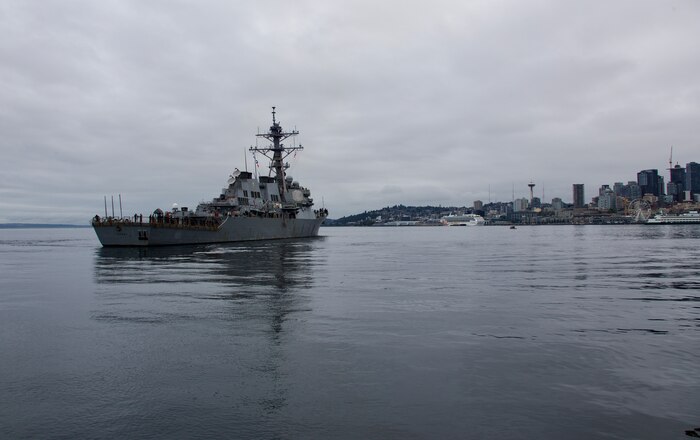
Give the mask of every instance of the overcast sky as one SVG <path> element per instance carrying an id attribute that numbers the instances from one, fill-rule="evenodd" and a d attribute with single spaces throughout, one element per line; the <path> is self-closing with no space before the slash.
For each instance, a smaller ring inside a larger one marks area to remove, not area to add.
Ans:
<path id="1" fill-rule="evenodd" d="M 244 150 L 255 143 L 255 132 L 269 128 L 273 104 L 285 129 L 298 128 L 304 149 L 291 163 L 290 174 L 310 191 L 319 205 L 323 198 L 332 218 L 395 204 L 470 205 L 477 199 L 508 200 L 528 195 L 527 182 L 536 182 L 535 195 L 572 201 L 571 183 L 585 183 L 588 200 L 601 184 L 634 180 L 639 169 L 666 168 L 672 144 L 675 164 L 700 160 L 700 1 L 491 1 L 184 1 L 59 1 L 3 0 L 0 9 L 0 222 L 55 222 L 86 223 L 94 214 L 104 212 L 103 196 L 122 194 L 124 215 L 170 207 L 174 202 L 190 207 L 218 195 L 231 171 L 244 168 Z"/>

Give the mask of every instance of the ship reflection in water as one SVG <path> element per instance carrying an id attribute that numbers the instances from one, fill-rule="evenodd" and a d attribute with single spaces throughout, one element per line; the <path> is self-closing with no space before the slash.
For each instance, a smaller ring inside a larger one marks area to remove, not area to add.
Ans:
<path id="1" fill-rule="evenodd" d="M 142 315 L 153 313 L 153 322 L 163 321 L 174 316 L 161 309 L 165 316 L 158 316 L 157 301 L 174 306 L 181 302 L 198 302 L 204 304 L 216 300 L 227 300 L 226 308 L 235 311 L 235 304 L 241 302 L 267 302 L 276 307 L 288 300 L 296 302 L 303 300 L 303 290 L 312 286 L 314 267 L 323 263 L 322 256 L 315 252 L 317 245 L 324 237 L 310 239 L 268 241 L 242 244 L 148 248 L 101 248 L 96 251 L 95 276 L 97 284 L 103 287 L 98 293 L 104 304 L 125 306 L 123 310 L 113 309 L 97 315 L 97 320 L 113 315 L 129 320 L 129 311 Z M 301 295 L 285 298 L 283 294 L 300 290 Z M 216 313 L 220 313 L 222 305 L 218 303 L 208 304 L 217 308 Z M 144 308 L 139 311 L 134 308 L 138 303 Z M 213 311 L 199 309 L 200 313 L 208 313 Z M 188 305 L 187 310 L 198 310 Z"/>
<path id="2" fill-rule="evenodd" d="M 314 274 L 324 262 L 323 237 L 311 239 L 268 241 L 242 244 L 153 248 L 101 248 L 96 250 L 94 269 L 97 288 L 92 318 L 104 326 L 107 361 L 121 371 L 136 370 L 134 386 L 142 387 L 146 397 L 166 406 L 166 411 L 201 408 L 203 413 L 191 419 L 200 421 L 201 426 L 191 426 L 191 433 L 201 433 L 210 417 L 237 417 L 275 412 L 286 406 L 288 388 L 284 380 L 284 368 L 288 342 L 299 338 L 293 334 L 302 330 L 302 316 L 310 310 L 308 291 L 314 286 Z M 168 413 L 166 419 L 174 420 L 179 415 Z M 184 384 L 182 389 L 173 390 L 173 384 Z M 217 411 L 206 411 L 209 406 L 218 407 Z M 125 382 L 133 382 L 132 378 L 122 378 Z M 182 404 L 196 400 L 196 405 Z"/>

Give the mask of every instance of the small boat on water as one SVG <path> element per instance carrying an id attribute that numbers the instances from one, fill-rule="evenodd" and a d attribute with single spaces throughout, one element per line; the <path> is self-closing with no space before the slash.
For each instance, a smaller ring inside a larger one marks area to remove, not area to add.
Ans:
<path id="1" fill-rule="evenodd" d="M 697 211 L 690 211 L 686 213 L 676 214 L 665 213 L 667 214 L 657 214 L 653 217 L 648 219 L 645 223 L 646 224 L 654 225 L 659 224 L 700 224 L 700 213 Z"/>
<path id="2" fill-rule="evenodd" d="M 308 237 L 317 236 L 320 227 L 329 213 L 325 208 L 313 209 L 314 203 L 309 189 L 302 186 L 285 172 L 290 165 L 284 161 L 289 155 L 303 149 L 302 145 L 286 146 L 281 142 L 298 134 L 296 130 L 285 132 L 276 118 L 275 107 L 272 107 L 272 123 L 268 132 L 256 135 L 271 142 L 268 147 L 251 147 L 250 152 L 269 158 L 269 175 L 256 177 L 251 172 L 235 170 L 219 195 L 209 202 L 202 202 L 193 210 L 175 205 L 167 212 L 157 208 L 151 215 L 144 216 L 140 214 L 129 217 L 108 216 L 105 197 L 105 217 L 95 215 L 91 223 L 102 245 L 106 247 L 115 246 L 153 246 L 216 243 L 257 240 Z"/>

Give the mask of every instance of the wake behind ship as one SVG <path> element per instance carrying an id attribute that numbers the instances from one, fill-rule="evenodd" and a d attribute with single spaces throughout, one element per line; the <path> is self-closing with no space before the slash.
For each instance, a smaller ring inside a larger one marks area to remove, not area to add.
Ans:
<path id="1" fill-rule="evenodd" d="M 288 147 L 281 142 L 299 134 L 296 130 L 285 132 L 276 118 L 275 106 L 272 108 L 273 122 L 268 132 L 256 135 L 272 142 L 266 147 L 251 147 L 249 151 L 264 155 L 270 162 L 268 176 L 254 177 L 252 173 L 236 171 L 230 176 L 227 187 L 221 190 L 221 194 L 210 202 L 200 203 L 195 210 L 175 206 L 167 213 L 158 208 L 150 216 L 136 215 L 130 218 L 107 216 L 105 201 L 105 217 L 95 216 L 92 220 L 92 225 L 102 246 L 154 246 L 214 243 L 318 236 L 320 226 L 328 214 L 327 209 L 313 209 L 314 204 L 309 190 L 285 174 L 290 165 L 284 161 L 291 154 L 304 148 L 300 145 Z"/>

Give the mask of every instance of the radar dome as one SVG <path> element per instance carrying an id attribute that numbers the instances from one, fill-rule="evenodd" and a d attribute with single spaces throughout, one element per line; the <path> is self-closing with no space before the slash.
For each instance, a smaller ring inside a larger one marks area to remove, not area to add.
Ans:
<path id="1" fill-rule="evenodd" d="M 296 189 L 291 192 L 292 193 L 292 197 L 295 202 L 301 202 L 304 200 L 304 196 L 301 190 Z"/>

